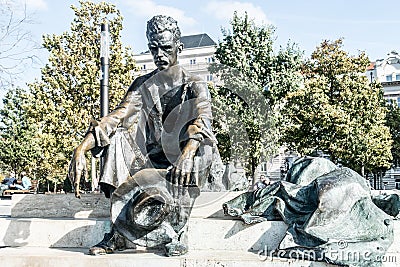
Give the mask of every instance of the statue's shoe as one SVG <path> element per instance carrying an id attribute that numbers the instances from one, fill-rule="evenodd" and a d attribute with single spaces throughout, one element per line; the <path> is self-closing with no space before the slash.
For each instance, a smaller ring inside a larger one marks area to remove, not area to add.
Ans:
<path id="1" fill-rule="evenodd" d="M 110 233 L 106 233 L 102 241 L 89 249 L 89 254 L 92 255 L 101 255 L 113 253 L 117 250 L 121 251 L 127 248 L 126 246 L 126 242 L 125 238 L 116 231 L 112 230 Z"/>
<path id="2" fill-rule="evenodd" d="M 175 240 L 165 245 L 165 252 L 166 256 L 170 257 L 173 256 L 180 256 L 186 254 L 188 251 L 188 246 L 178 241 Z"/>

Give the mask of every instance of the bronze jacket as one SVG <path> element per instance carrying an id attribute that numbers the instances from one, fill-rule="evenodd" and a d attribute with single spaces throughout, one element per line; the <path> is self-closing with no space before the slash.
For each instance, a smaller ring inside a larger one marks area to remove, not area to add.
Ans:
<path id="1" fill-rule="evenodd" d="M 195 139 L 204 144 L 215 144 L 216 140 L 211 127 L 212 117 L 210 96 L 206 82 L 202 81 L 199 77 L 194 76 L 178 65 L 163 71 L 156 71 L 137 78 L 132 84 L 119 105 L 110 113 L 98 121 L 92 122 L 88 132 L 95 136 L 95 148 L 91 151 L 95 156 L 104 153 L 112 154 L 106 157 L 105 167 L 108 163 L 113 165 L 111 173 L 115 173 L 119 167 L 115 157 L 116 150 L 121 150 L 122 157 L 131 176 L 139 169 L 151 167 L 158 168 L 167 168 L 177 160 L 181 150 L 189 139 Z M 107 180 L 107 174 L 103 172 L 101 181 L 117 186 L 127 178 L 119 178 L 120 182 L 116 183 Z"/>

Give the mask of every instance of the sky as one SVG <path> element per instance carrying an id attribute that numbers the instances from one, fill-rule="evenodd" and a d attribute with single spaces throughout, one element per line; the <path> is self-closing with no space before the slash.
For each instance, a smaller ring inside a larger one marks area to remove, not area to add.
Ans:
<path id="1" fill-rule="evenodd" d="M 229 28 L 229 22 L 235 10 L 242 14 L 245 10 L 257 24 L 273 24 L 276 28 L 276 46 L 285 45 L 289 41 L 297 44 L 304 53 L 305 57 L 310 57 L 312 51 L 324 40 L 335 40 L 339 38 L 344 38 L 344 49 L 353 55 L 357 55 L 360 51 L 365 51 L 372 61 L 383 58 L 392 50 L 400 51 L 400 17 L 398 13 L 400 6 L 400 0 L 384 0 L 378 1 L 362 0 L 338 0 L 332 1 L 310 0 L 297 1 L 293 0 L 282 1 L 270 0 L 223 0 L 219 1 L 215 0 L 189 1 L 181 0 L 109 0 L 108 2 L 115 4 L 124 16 L 122 36 L 123 43 L 132 47 L 135 54 L 146 50 L 147 43 L 145 34 L 146 22 L 153 16 L 159 14 L 167 14 L 176 19 L 183 35 L 206 33 L 217 42 L 222 39 L 221 28 Z M 12 0 L 16 4 L 26 5 L 27 12 L 32 15 L 33 23 L 29 28 L 35 41 L 41 43 L 42 34 L 59 34 L 70 29 L 70 25 L 73 19 L 73 12 L 69 6 L 73 5 L 78 6 L 79 2 L 75 0 Z M 27 68 L 19 80 L 21 84 L 32 82 L 36 78 L 40 78 L 40 69 L 46 62 L 48 54 L 45 50 L 36 52 L 40 59 L 39 63 L 34 66 Z M 0 97 L 5 95 L 2 91 Z"/>

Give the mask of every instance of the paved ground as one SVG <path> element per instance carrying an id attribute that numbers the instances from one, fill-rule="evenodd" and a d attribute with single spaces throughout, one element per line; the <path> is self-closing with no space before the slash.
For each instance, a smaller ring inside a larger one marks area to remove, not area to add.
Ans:
<path id="1" fill-rule="evenodd" d="M 11 197 L 0 197 L 0 217 L 6 217 L 11 215 L 11 208 L 12 202 Z"/>
<path id="2" fill-rule="evenodd" d="M 168 258 L 163 256 L 161 251 L 154 251 L 150 252 L 142 250 L 138 251 L 130 250 L 113 254 L 98 256 L 91 256 L 86 254 L 87 249 L 67 249 L 35 248 L 19 247 L 21 248 L 0 248 L 1 266 L 14 267 L 18 266 L 41 267 L 71 267 L 96 267 L 105 266 L 126 267 L 168 267 L 172 266 L 185 267 L 237 267 L 241 266 L 252 267 L 260 266 L 277 267 L 282 267 L 286 266 L 295 267 L 304 267 L 308 266 L 319 267 L 326 267 L 331 265 L 315 262 L 287 260 L 283 259 L 267 259 L 264 255 L 258 256 L 256 253 L 231 251 L 190 251 L 186 256 Z"/>

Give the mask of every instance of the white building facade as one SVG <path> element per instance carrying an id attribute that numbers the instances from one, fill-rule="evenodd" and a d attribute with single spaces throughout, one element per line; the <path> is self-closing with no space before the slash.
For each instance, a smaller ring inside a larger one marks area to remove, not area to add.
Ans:
<path id="1" fill-rule="evenodd" d="M 388 56 L 383 59 L 379 59 L 372 63 L 367 69 L 366 75 L 371 81 L 376 80 L 380 82 L 383 87 L 384 99 L 387 100 L 388 104 L 392 104 L 396 105 L 400 107 L 400 55 L 396 51 L 392 51 L 386 55 Z M 400 189 L 400 165 L 387 171 L 383 178 L 379 182 L 376 189 Z"/>
<path id="2" fill-rule="evenodd" d="M 182 36 L 181 41 L 184 46 L 182 53 L 178 57 L 180 67 L 181 66 L 193 74 L 201 77 L 204 81 L 211 82 L 215 82 L 215 77 L 207 70 L 211 63 L 215 62 L 214 56 L 216 49 L 216 43 L 205 33 L 201 34 L 186 36 Z M 137 65 L 139 66 L 141 75 L 148 73 L 152 71 L 156 68 L 149 50 L 140 54 L 134 56 Z"/>
<path id="3" fill-rule="evenodd" d="M 378 80 L 382 84 L 384 92 L 384 98 L 388 101 L 400 106 L 400 55 L 395 51 L 391 51 L 385 59 L 379 59 L 374 62 L 368 67 L 367 72 L 367 77 L 372 80 Z"/>

